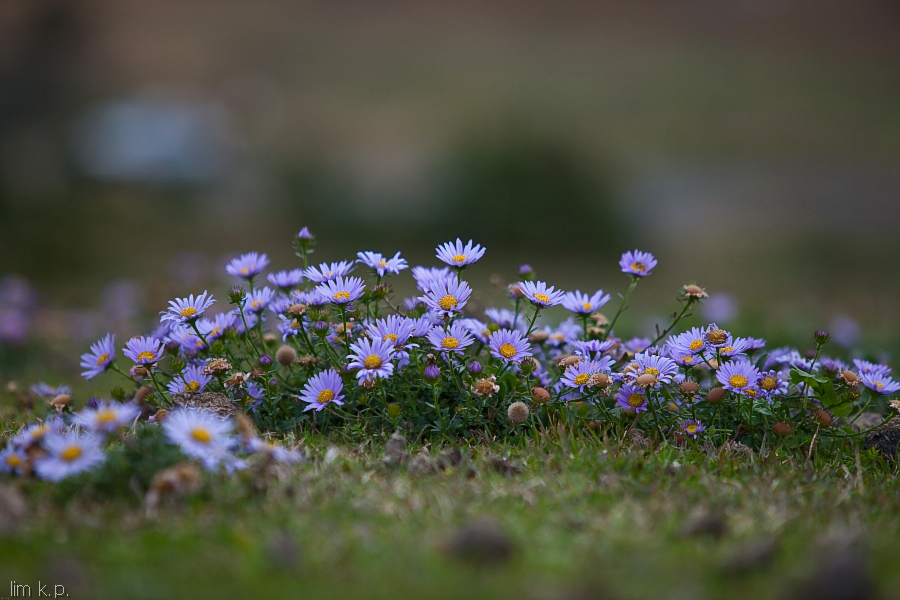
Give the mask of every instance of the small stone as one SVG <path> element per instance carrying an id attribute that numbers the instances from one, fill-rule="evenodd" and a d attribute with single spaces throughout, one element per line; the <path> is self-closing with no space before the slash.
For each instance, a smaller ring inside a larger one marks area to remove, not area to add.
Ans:
<path id="1" fill-rule="evenodd" d="M 405 463 L 409 457 L 406 447 L 406 441 L 404 436 L 399 432 L 394 432 L 386 443 L 383 461 L 389 465 L 399 465 Z"/>
<path id="2" fill-rule="evenodd" d="M 521 466 L 507 459 L 497 456 L 491 456 L 488 460 L 488 466 L 493 470 L 505 476 L 521 474 L 522 470 Z"/>
<path id="3" fill-rule="evenodd" d="M 451 535 L 443 548 L 445 553 L 453 558 L 479 566 L 500 564 L 508 561 L 515 551 L 515 546 L 509 536 L 494 522 L 490 520 L 482 520 L 465 525 Z"/>
<path id="4" fill-rule="evenodd" d="M 223 419 L 227 419 L 235 415 L 239 410 L 238 405 L 226 395 L 218 393 L 217 392 L 184 392 L 173 395 L 173 401 L 176 407 L 181 407 L 208 411 Z"/>
<path id="5" fill-rule="evenodd" d="M 893 417 L 883 425 L 872 431 L 867 434 L 864 444 L 865 449 L 874 448 L 887 460 L 892 461 L 896 459 L 898 450 L 900 446 L 900 417 Z"/>

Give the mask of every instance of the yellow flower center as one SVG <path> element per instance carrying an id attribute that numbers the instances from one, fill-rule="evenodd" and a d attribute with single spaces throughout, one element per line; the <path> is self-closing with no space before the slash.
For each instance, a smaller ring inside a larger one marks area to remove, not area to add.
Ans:
<path id="1" fill-rule="evenodd" d="M 182 309 L 180 314 L 182 317 L 189 318 L 197 314 L 197 309 L 191 306 L 189 306 Z"/>
<path id="2" fill-rule="evenodd" d="M 747 378 L 742 375 L 734 375 L 729 378 L 729 383 L 732 387 L 737 388 L 742 388 L 746 386 L 748 382 Z"/>
<path id="3" fill-rule="evenodd" d="M 682 361 L 687 364 L 693 363 L 694 357 L 690 355 L 685 355 L 687 356 L 682 356 Z"/>
<path id="4" fill-rule="evenodd" d="M 763 390 L 767 391 L 771 391 L 777 388 L 777 380 L 775 376 L 767 375 L 761 380 L 759 385 Z"/>
<path id="5" fill-rule="evenodd" d="M 397 342 L 398 338 L 397 334 L 389 333 L 383 336 L 382 341 L 386 341 Z"/>
<path id="6" fill-rule="evenodd" d="M 646 266 L 641 262 L 633 262 L 630 267 L 634 270 L 640 271 L 642 272 L 646 271 Z"/>
<path id="7" fill-rule="evenodd" d="M 685 431 L 689 434 L 692 435 L 696 434 L 697 431 L 699 426 L 694 424 L 690 424 L 685 427 Z"/>
<path id="8" fill-rule="evenodd" d="M 108 423 L 116 419 L 116 413 L 111 410 L 101 410 L 96 415 L 96 420 L 98 424 L 103 424 Z"/>
<path id="9" fill-rule="evenodd" d="M 696 351 L 700 349 L 704 346 L 704 342 L 702 340 L 698 339 L 693 341 L 692 341 L 689 347 L 691 351 Z"/>
<path id="10" fill-rule="evenodd" d="M 582 306 L 585 311 L 589 311 L 592 310 L 592 304 L 590 303 L 582 303 Z"/>
<path id="11" fill-rule="evenodd" d="M 758 394 L 758 390 L 751 388 L 744 391 L 747 396 L 755 398 Z"/>
<path id="12" fill-rule="evenodd" d="M 373 354 L 366 357 L 363 364 L 366 369 L 376 369 L 382 366 L 383 362 L 381 358 L 377 355 Z"/>
<path id="13" fill-rule="evenodd" d="M 387 262 L 385 259 L 381 259 L 378 264 L 381 267 L 387 267 Z"/>
<path id="14" fill-rule="evenodd" d="M 516 350 L 514 346 L 510 344 L 506 343 L 499 346 L 498 352 L 505 358 L 509 359 L 513 358 L 516 354 Z"/>
<path id="15" fill-rule="evenodd" d="M 98 357 L 96 365 L 101 366 L 104 362 L 108 360 L 110 356 L 108 353 L 105 353 Z"/>
<path id="16" fill-rule="evenodd" d="M 200 387 L 200 386 L 199 382 L 195 381 L 191 381 L 186 383 L 186 389 L 193 391 L 197 391 Z"/>
<path id="17" fill-rule="evenodd" d="M 348 301 L 350 297 L 350 296 L 349 292 L 343 291 L 339 291 L 334 294 L 333 297 L 336 300 L 341 300 Z"/>
<path id="18" fill-rule="evenodd" d="M 732 346 L 726 346 L 721 348 L 720 348 L 719 352 L 723 354 L 725 354 L 734 350 Z"/>
<path id="19" fill-rule="evenodd" d="M 240 273 L 243 275 L 247 275 L 249 271 L 248 267 L 243 267 L 240 269 Z"/>
<path id="20" fill-rule="evenodd" d="M 60 454 L 60 458 L 64 461 L 71 462 L 79 458 L 83 453 L 82 448 L 76 445 L 65 448 Z"/>
<path id="21" fill-rule="evenodd" d="M 251 308 L 255 309 L 259 309 L 262 308 L 263 304 L 260 300 L 254 300 L 251 304 Z M 348 296 L 349 298 L 349 293 Z"/>
<path id="22" fill-rule="evenodd" d="M 442 342 L 442 347 L 449 350 L 455 349 L 459 346 L 459 342 L 457 338 L 453 337 L 445 337 Z"/>
<path id="23" fill-rule="evenodd" d="M 333 400 L 336 394 L 330 389 L 325 389 L 320 392 L 317 397 L 317 401 L 321 404 L 325 404 Z"/>
<path id="24" fill-rule="evenodd" d="M 151 361 L 156 359 L 156 356 L 154 352 L 148 350 L 140 353 L 137 357 L 139 361 Z"/>
<path id="25" fill-rule="evenodd" d="M 631 407 L 636 408 L 640 407 L 644 405 L 645 399 L 644 395 L 640 394 L 633 394 L 628 397 L 627 402 Z"/>
<path id="26" fill-rule="evenodd" d="M 535 294 L 534 295 L 535 299 L 541 302 L 548 303 L 549 303 L 550 300 L 548 296 L 542 293 L 537 293 Z"/>
<path id="27" fill-rule="evenodd" d="M 456 254 L 452 259 L 452 261 L 458 263 L 462 263 L 466 261 L 466 256 L 462 254 Z"/>
<path id="28" fill-rule="evenodd" d="M 878 389 L 882 389 L 884 387 L 884 383 L 880 381 L 878 381 L 874 382 L 874 384 Z"/>
<path id="29" fill-rule="evenodd" d="M 450 310 L 458 305 L 458 302 L 457 298 L 451 295 L 446 295 L 439 300 L 439 306 L 444 310 Z"/>
<path id="30" fill-rule="evenodd" d="M 16 468 L 20 466 L 22 462 L 21 457 L 12 453 L 11 455 L 7 456 L 6 461 L 7 466 L 12 468 Z"/>
<path id="31" fill-rule="evenodd" d="M 191 436 L 194 441 L 204 444 L 210 443 L 212 438 L 210 434 L 206 429 L 200 428 L 196 428 L 191 431 Z"/>
<path id="32" fill-rule="evenodd" d="M 644 374 L 649 374 L 654 376 L 658 376 L 659 374 L 659 370 L 653 367 L 646 367 L 644 371 Z"/>
<path id="33" fill-rule="evenodd" d="M 590 379 L 590 375 L 586 373 L 582 373 L 574 378 L 574 383 L 579 386 L 587 383 Z"/>

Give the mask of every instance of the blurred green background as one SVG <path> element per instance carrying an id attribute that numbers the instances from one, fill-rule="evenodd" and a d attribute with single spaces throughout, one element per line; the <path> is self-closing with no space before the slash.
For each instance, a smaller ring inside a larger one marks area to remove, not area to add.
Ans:
<path id="1" fill-rule="evenodd" d="M 459 236 L 487 246 L 487 257 L 470 271 L 473 282 L 486 288 L 493 273 L 512 280 L 519 263 L 530 263 L 544 280 L 567 289 L 623 291 L 628 283 L 615 264 L 624 249 L 653 251 L 661 263 L 639 292 L 625 335 L 647 333 L 654 320 L 674 308 L 673 294 L 683 283 L 700 282 L 714 295 L 713 316 L 742 319 L 745 335 L 800 336 L 823 324 L 883 346 L 897 344 L 900 176 L 900 4 L 886 0 L 645 0 L 581 2 L 317 2 L 216 0 L 4 0 L 0 5 L 0 272 L 23 275 L 36 290 L 38 311 L 32 324 L 45 338 L 64 333 L 82 345 L 111 329 L 133 336 L 174 296 L 210 289 L 221 296 L 228 281 L 222 268 L 227 258 L 252 250 L 269 252 L 274 269 L 297 267 L 289 241 L 304 224 L 319 236 L 316 260 L 350 259 L 358 250 L 401 251 L 412 264 L 434 264 L 434 246 Z M 395 285 L 401 293 L 414 289 L 407 275 Z"/>

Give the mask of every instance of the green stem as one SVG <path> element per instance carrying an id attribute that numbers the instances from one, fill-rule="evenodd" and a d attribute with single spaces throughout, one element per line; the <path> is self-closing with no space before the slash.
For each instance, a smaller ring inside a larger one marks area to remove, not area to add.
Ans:
<path id="1" fill-rule="evenodd" d="M 607 339 L 619 317 L 625 308 L 628 300 L 631 294 L 635 288 L 640 278 L 636 276 L 632 276 L 632 281 L 628 289 L 623 297 L 619 307 L 612 320 L 609 324 L 605 333 L 601 337 L 600 341 L 604 341 Z"/>

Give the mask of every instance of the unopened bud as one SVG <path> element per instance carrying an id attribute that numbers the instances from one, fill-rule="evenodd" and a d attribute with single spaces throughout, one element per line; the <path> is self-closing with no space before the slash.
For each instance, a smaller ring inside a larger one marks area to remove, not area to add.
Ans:
<path id="1" fill-rule="evenodd" d="M 468 371 L 472 374 L 478 374 L 482 372 L 483 368 L 480 362 L 476 361 L 472 361 L 467 367 Z"/>
<path id="2" fill-rule="evenodd" d="M 781 437 L 785 437 L 791 434 L 792 430 L 791 426 L 784 422 L 776 422 L 773 427 L 773 431 L 777 436 Z"/>
<path id="3" fill-rule="evenodd" d="M 530 357 L 526 357 L 521 361 L 520 366 L 521 371 L 526 375 L 532 373 L 538 366 L 537 362 L 534 358 Z"/>
<path id="4" fill-rule="evenodd" d="M 282 345 L 276 352 L 275 356 L 278 363 L 283 366 L 288 366 L 296 362 L 298 355 L 295 349 L 288 345 Z"/>
<path id="5" fill-rule="evenodd" d="M 833 422 L 833 416 L 824 409 L 819 409 L 814 412 L 814 416 L 816 420 L 822 427 L 827 428 L 831 426 Z"/>
<path id="6" fill-rule="evenodd" d="M 532 388 L 531 392 L 534 403 L 539 404 L 545 402 L 549 400 L 551 396 L 547 389 L 537 386 Z"/>
<path id="7" fill-rule="evenodd" d="M 697 382 L 687 380 L 683 382 L 679 385 L 679 390 L 684 394 L 693 394 L 699 391 L 700 387 Z"/>
<path id="8" fill-rule="evenodd" d="M 721 402 L 724 398 L 726 393 L 723 387 L 717 387 L 711 389 L 707 394 L 706 400 L 712 403 L 716 403 Z"/>
<path id="9" fill-rule="evenodd" d="M 830 340 L 830 334 L 827 330 L 819 329 L 814 332 L 814 339 L 817 345 L 821 346 L 825 344 Z"/>

